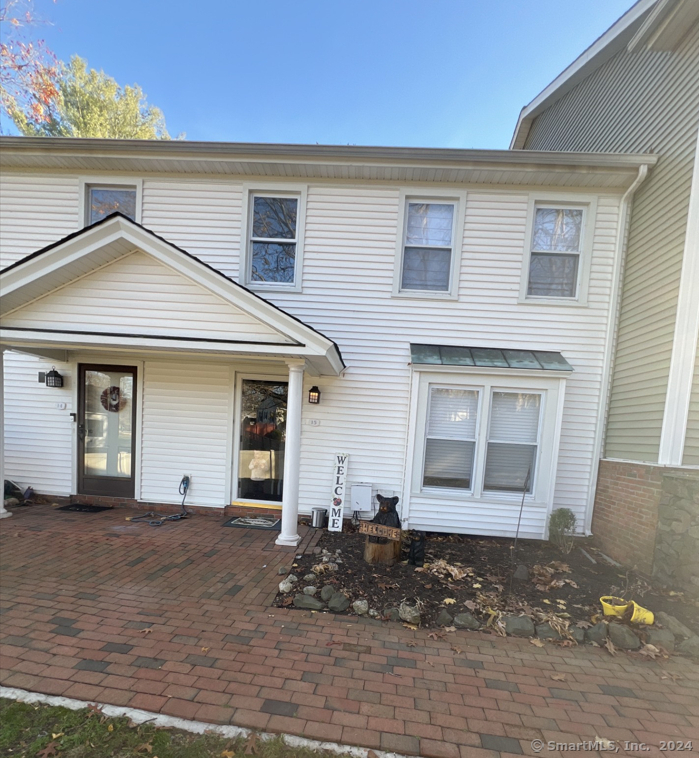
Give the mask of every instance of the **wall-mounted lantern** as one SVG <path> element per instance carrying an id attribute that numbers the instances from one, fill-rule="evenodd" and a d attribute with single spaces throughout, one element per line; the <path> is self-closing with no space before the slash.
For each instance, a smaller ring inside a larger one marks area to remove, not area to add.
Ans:
<path id="1" fill-rule="evenodd" d="M 309 391 L 308 402 L 311 404 L 319 404 L 320 400 L 321 392 L 317 386 L 312 386 Z"/>
<path id="2" fill-rule="evenodd" d="M 63 377 L 55 370 L 55 366 L 53 366 L 51 371 L 47 372 L 45 378 L 45 383 L 47 387 L 54 387 L 59 388 L 63 387 Z"/>

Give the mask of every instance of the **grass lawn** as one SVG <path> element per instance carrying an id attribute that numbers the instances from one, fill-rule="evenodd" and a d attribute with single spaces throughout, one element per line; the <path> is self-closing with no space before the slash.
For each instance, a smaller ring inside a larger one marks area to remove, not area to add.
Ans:
<path id="1" fill-rule="evenodd" d="M 262 742 L 254 734 L 250 737 L 233 740 L 214 735 L 197 735 L 177 730 L 157 728 L 146 724 L 134 725 L 126 718 L 108 718 L 95 709 L 72 710 L 61 707 L 22 703 L 0 698 L 0 757 L 5 758 L 245 758 L 318 758 L 324 754 L 304 749 L 287 747 L 280 739 Z"/>

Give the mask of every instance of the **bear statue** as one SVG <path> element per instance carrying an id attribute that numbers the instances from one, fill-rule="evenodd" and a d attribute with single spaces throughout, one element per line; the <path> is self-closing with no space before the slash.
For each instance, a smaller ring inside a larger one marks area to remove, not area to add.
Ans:
<path id="1" fill-rule="evenodd" d="M 387 498 L 377 493 L 376 497 L 379 503 L 379 509 L 371 522 L 401 529 L 401 522 L 396 507 L 400 499 L 396 496 Z M 373 543 L 384 544 L 388 542 L 388 538 L 370 536 L 369 541 Z"/>

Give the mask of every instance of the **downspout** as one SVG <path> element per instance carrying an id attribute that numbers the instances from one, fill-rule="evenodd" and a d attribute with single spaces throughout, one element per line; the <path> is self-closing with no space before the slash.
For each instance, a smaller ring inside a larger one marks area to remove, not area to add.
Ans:
<path id="1" fill-rule="evenodd" d="M 621 198 L 615 248 L 617 255 L 612 278 L 610 312 L 606 331 L 604 363 L 600 387 L 600 397 L 597 418 L 597 425 L 593 453 L 593 467 L 586 511 L 585 532 L 587 536 L 591 536 L 591 525 L 598 478 L 599 462 L 602 458 L 611 396 L 612 378 L 617 340 L 617 333 L 621 304 L 621 296 L 629 229 L 629 213 L 633 196 L 648 174 L 648 165 L 644 164 L 639 167 L 637 177 Z"/>

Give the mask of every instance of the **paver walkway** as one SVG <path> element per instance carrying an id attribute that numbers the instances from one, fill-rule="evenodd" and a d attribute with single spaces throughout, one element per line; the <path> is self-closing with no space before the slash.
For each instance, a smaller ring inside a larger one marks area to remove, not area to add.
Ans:
<path id="1" fill-rule="evenodd" d="M 12 518 L 0 521 L 0 625 L 1 683 L 7 686 L 157 711 L 185 718 L 237 725 L 438 758 L 533 754 L 532 741 L 576 743 L 600 737 L 616 741 L 625 753 L 624 741 L 647 743 L 642 756 L 660 755 L 661 741 L 695 741 L 690 754 L 699 752 L 699 666 L 681 658 L 654 662 L 592 648 L 535 647 L 527 641 L 460 631 L 442 639 L 427 630 L 412 631 L 398 624 L 270 607 L 279 579 L 278 566 L 291 563 L 295 555 L 272 546 L 276 533 L 221 528 L 219 518 L 202 516 L 156 528 L 126 523 L 124 509 L 96 514 L 71 514 L 39 506 L 16 510 Z M 317 532 L 305 532 L 301 550 L 311 547 Z M 559 755 L 545 745 L 541 755 Z"/>

